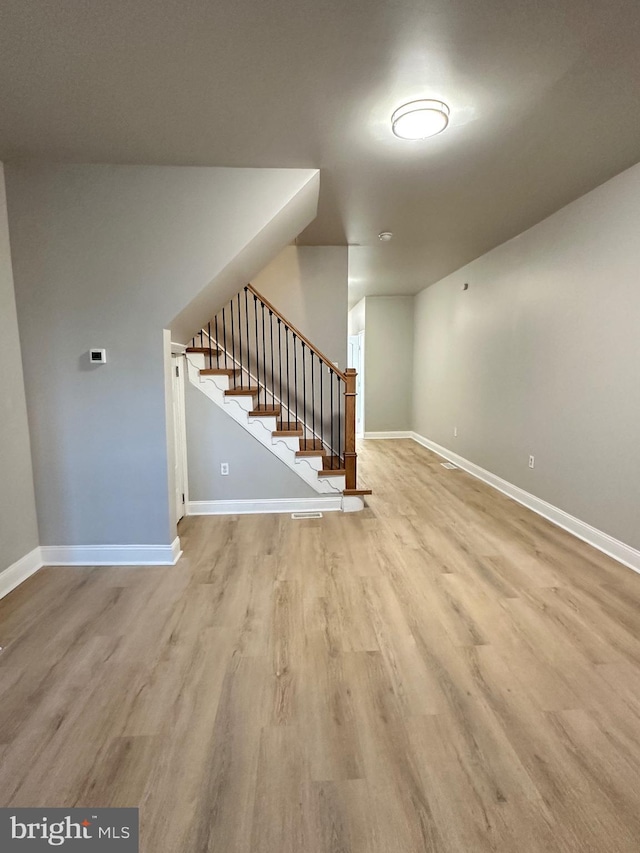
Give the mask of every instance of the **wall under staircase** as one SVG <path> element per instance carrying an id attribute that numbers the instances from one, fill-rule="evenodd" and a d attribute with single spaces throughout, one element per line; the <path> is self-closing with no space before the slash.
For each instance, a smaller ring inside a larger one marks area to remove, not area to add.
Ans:
<path id="1" fill-rule="evenodd" d="M 317 493 L 265 447 L 257 441 L 221 408 L 216 405 L 193 383 L 186 381 L 185 387 L 187 456 L 188 466 L 188 498 L 187 513 L 193 514 L 233 511 L 255 506 L 265 509 L 279 506 L 281 501 L 298 502 L 316 498 Z M 229 475 L 221 475 L 221 463 L 228 463 Z"/>

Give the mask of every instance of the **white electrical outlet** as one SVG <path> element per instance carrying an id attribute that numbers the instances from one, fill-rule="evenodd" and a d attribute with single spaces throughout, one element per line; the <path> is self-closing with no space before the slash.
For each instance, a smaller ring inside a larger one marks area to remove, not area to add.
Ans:
<path id="1" fill-rule="evenodd" d="M 220 464 L 220 474 L 224 476 L 229 475 L 229 464 L 225 462 Z"/>
<path id="2" fill-rule="evenodd" d="M 530 455 L 529 458 L 529 468 L 533 469 L 535 466 L 535 457 L 532 455 Z"/>
<path id="3" fill-rule="evenodd" d="M 458 433 L 458 429 L 456 425 L 453 429 L 453 433 L 454 437 L 457 437 Z"/>

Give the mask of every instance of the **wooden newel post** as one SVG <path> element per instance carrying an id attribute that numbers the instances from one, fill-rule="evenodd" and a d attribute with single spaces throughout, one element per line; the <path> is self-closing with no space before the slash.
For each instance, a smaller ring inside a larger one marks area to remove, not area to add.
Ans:
<path id="1" fill-rule="evenodd" d="M 344 460 L 346 473 L 345 478 L 345 489 L 355 489 L 357 480 L 356 428 L 356 383 L 357 371 L 353 368 L 347 368 L 345 372 L 345 425 Z"/>

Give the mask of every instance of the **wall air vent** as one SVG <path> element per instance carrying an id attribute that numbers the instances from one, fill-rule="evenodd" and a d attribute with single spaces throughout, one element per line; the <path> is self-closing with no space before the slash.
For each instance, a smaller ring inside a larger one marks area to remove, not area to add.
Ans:
<path id="1" fill-rule="evenodd" d="M 445 463 L 441 463 L 442 467 L 443 467 L 449 470 L 457 470 L 457 466 L 450 462 L 443 462 Z"/>
<path id="2" fill-rule="evenodd" d="M 321 512 L 295 512 L 290 515 L 292 519 L 308 519 L 323 518 L 323 513 Z"/>
<path id="3" fill-rule="evenodd" d="M 89 349 L 89 357 L 90 363 L 95 364 L 102 364 L 106 363 L 106 349 Z"/>

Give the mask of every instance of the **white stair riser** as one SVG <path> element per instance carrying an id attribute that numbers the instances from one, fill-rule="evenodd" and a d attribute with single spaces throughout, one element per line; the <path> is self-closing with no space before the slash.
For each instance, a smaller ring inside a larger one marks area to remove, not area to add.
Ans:
<path id="1" fill-rule="evenodd" d="M 318 476 L 318 479 L 326 482 L 329 484 L 338 488 L 341 493 L 346 487 L 346 479 L 344 475 L 340 476 L 336 476 L 326 477 Z"/>

